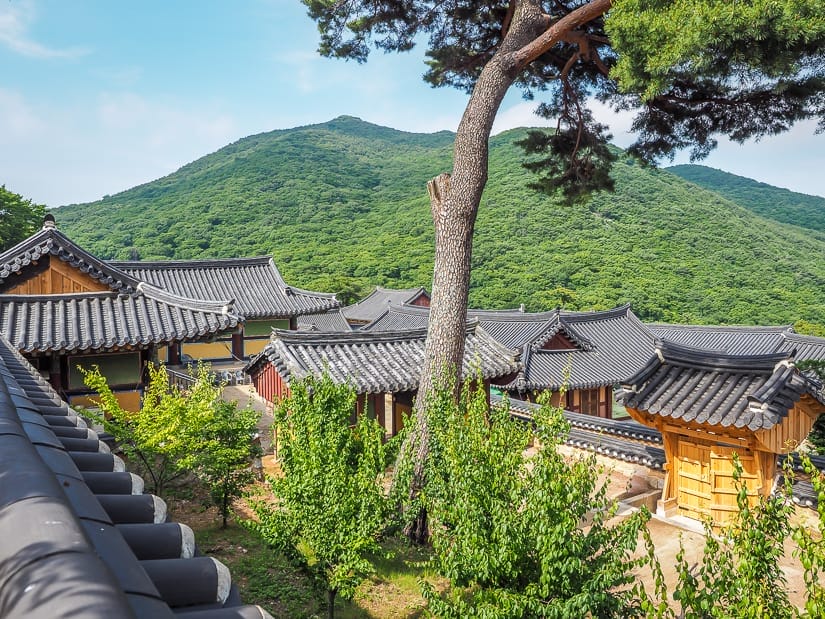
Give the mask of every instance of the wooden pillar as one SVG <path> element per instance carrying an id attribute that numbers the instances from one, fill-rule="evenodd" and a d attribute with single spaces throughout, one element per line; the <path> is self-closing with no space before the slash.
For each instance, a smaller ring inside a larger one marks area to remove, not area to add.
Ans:
<path id="1" fill-rule="evenodd" d="M 180 354 L 181 350 L 181 346 L 179 342 L 170 342 L 168 346 L 168 365 L 181 365 L 181 358 Z"/>
<path id="2" fill-rule="evenodd" d="M 658 503 L 657 510 L 662 512 L 667 516 L 671 516 L 676 514 L 678 509 L 678 492 L 676 474 L 678 451 L 678 446 L 679 436 L 669 432 L 664 432 L 661 427 L 659 429 L 662 434 L 664 451 L 666 456 L 664 485 L 661 498 Z"/>
<path id="3" fill-rule="evenodd" d="M 56 353 L 52 353 L 50 356 L 49 382 L 54 389 L 59 392 L 62 392 L 64 388 L 63 381 L 63 370 L 62 372 L 63 365 L 61 357 Z M 68 364 L 66 363 L 66 368 L 68 372 Z M 68 384 L 68 376 L 66 381 Z"/>
<path id="4" fill-rule="evenodd" d="M 759 494 L 766 497 L 772 493 L 777 470 L 777 454 L 758 450 L 754 452 L 757 468 L 758 481 L 760 485 Z"/>
<path id="5" fill-rule="evenodd" d="M 231 353 L 234 359 L 239 360 L 244 359 L 244 341 L 242 331 L 237 333 L 232 333 L 231 340 Z"/>
<path id="6" fill-rule="evenodd" d="M 383 423 L 387 436 L 395 436 L 394 421 L 394 395 L 391 393 L 386 393 L 384 396 L 383 412 L 384 416 Z"/>

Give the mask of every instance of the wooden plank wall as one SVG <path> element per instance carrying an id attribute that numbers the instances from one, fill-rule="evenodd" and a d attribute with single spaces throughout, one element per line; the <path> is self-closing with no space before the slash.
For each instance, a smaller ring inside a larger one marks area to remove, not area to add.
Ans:
<path id="1" fill-rule="evenodd" d="M 262 396 L 268 402 L 276 403 L 289 395 L 289 389 L 282 379 L 273 365 L 268 363 L 260 372 L 252 377 L 254 387 L 258 394 Z"/>
<path id="2" fill-rule="evenodd" d="M 46 269 L 17 283 L 4 292 L 8 294 L 44 295 L 51 294 L 60 294 L 110 291 L 109 287 L 94 279 L 56 258 L 48 257 L 49 263 Z M 21 276 L 26 276 L 25 271 Z"/>
<path id="3" fill-rule="evenodd" d="M 822 410 L 821 405 L 814 407 L 810 406 L 811 397 L 806 394 L 803 398 L 788 414 L 781 422 L 769 430 L 760 431 L 755 434 L 757 438 L 767 450 L 776 453 L 788 453 L 794 451 L 799 444 L 808 436 L 818 415 Z"/>

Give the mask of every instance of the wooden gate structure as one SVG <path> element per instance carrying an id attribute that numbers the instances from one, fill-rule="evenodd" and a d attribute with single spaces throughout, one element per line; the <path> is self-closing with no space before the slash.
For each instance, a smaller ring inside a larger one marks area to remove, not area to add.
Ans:
<path id="1" fill-rule="evenodd" d="M 666 515 L 679 515 L 700 520 L 710 519 L 715 525 L 725 524 L 737 511 L 737 485 L 734 479 L 734 453 L 742 468 L 740 482 L 746 487 L 750 505 L 772 492 L 776 473 L 777 454 L 791 452 L 807 436 L 817 417 L 825 411 L 825 392 L 821 383 L 799 371 L 787 353 L 752 356 L 723 355 L 658 341 L 654 358 L 624 386 L 618 397 L 635 421 L 657 428 L 662 434 L 667 461 L 665 482 L 659 508 Z"/>

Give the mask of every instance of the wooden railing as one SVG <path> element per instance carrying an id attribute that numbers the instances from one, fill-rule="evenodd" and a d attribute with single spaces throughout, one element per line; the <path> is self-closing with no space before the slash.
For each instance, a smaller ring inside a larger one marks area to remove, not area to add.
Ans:
<path id="1" fill-rule="evenodd" d="M 213 373 L 215 385 L 224 384 L 228 385 L 243 384 L 250 384 L 251 378 L 239 370 L 218 370 Z M 192 376 L 189 372 L 166 367 L 170 387 L 176 387 L 182 390 L 189 389 L 195 382 L 196 378 Z"/>
<path id="2" fill-rule="evenodd" d="M 185 390 L 189 388 L 194 384 L 196 379 L 192 375 L 187 372 L 184 372 L 167 367 L 166 369 L 170 387 L 176 387 L 181 390 Z"/>

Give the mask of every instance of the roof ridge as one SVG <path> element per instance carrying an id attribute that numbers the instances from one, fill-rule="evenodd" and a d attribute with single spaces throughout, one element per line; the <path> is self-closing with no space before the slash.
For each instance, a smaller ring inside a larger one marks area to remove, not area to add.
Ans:
<path id="1" fill-rule="evenodd" d="M 228 258 L 207 258 L 185 259 L 157 260 L 115 261 L 111 261 L 110 264 L 117 265 L 122 268 L 132 268 L 136 269 L 145 268 L 161 268 L 165 267 L 186 268 L 207 268 L 212 267 L 217 268 L 230 264 L 249 265 L 266 264 L 271 260 L 271 256 L 256 256 L 252 257 Z"/>
<path id="2" fill-rule="evenodd" d="M 772 373 L 779 362 L 788 360 L 792 361 L 793 352 L 786 351 L 763 354 L 740 355 L 730 354 L 687 346 L 664 340 L 656 340 L 656 353 L 661 364 L 685 367 L 693 367 L 714 371 L 726 371 L 756 373 Z"/>
<path id="3" fill-rule="evenodd" d="M 582 321 L 591 321 L 600 319 L 617 317 L 622 316 L 626 316 L 629 314 L 633 314 L 630 302 L 607 310 L 573 311 L 559 310 L 561 319 L 576 319 Z"/>
<path id="4" fill-rule="evenodd" d="M 750 331 L 769 333 L 778 333 L 782 334 L 787 333 L 795 334 L 792 325 L 743 325 L 739 324 L 735 325 L 701 325 L 682 323 L 654 323 L 641 323 L 648 327 L 675 328 L 688 330 L 723 331 L 729 330 L 736 331 Z"/>
<path id="5" fill-rule="evenodd" d="M 331 299 L 337 303 L 336 307 L 341 305 L 337 300 L 335 293 L 323 293 L 304 289 L 287 284 L 275 263 L 274 259 L 270 256 L 268 259 L 268 267 L 274 272 L 277 281 L 284 290 L 285 294 L 289 294 L 296 291 L 301 294 L 307 296 L 324 299 Z"/>
<path id="6" fill-rule="evenodd" d="M 233 313 L 234 299 L 224 300 L 197 299 L 178 295 L 144 282 L 139 282 L 137 289 L 138 292 L 152 298 L 177 307 L 194 310 L 228 315 Z"/>

